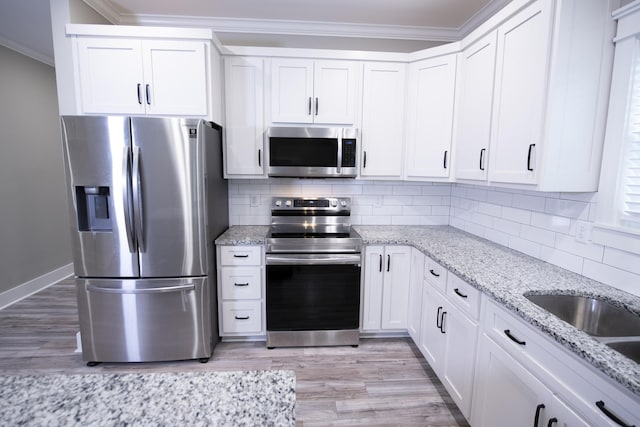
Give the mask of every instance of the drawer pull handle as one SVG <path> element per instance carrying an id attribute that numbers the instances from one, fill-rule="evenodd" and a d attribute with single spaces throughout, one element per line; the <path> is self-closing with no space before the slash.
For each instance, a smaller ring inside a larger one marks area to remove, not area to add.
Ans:
<path id="1" fill-rule="evenodd" d="M 462 294 L 459 290 L 459 288 L 455 288 L 454 291 L 456 294 L 462 298 L 467 298 L 468 296 L 469 295 Z"/>
<path id="2" fill-rule="evenodd" d="M 548 422 L 547 427 L 552 427 L 553 424 L 557 423 L 558 419 L 554 417 L 552 418 L 550 418 Z"/>
<path id="3" fill-rule="evenodd" d="M 636 427 L 626 423 L 615 414 L 605 407 L 605 405 L 604 401 L 600 400 L 600 401 L 595 402 L 596 406 L 609 418 L 614 422 L 619 425 L 623 427 Z"/>
<path id="4" fill-rule="evenodd" d="M 234 286 L 240 287 L 244 287 L 249 286 L 249 285 L 248 281 L 247 283 L 234 283 Z"/>
<path id="5" fill-rule="evenodd" d="M 444 329 L 444 325 L 445 315 L 448 313 L 445 311 L 443 311 L 441 317 L 440 326 L 439 328 L 442 334 L 444 334 L 446 333 Z"/>
<path id="6" fill-rule="evenodd" d="M 248 258 L 249 255 L 247 254 L 240 255 L 236 254 L 234 254 L 233 257 L 236 258 Z"/>
<path id="7" fill-rule="evenodd" d="M 235 316 L 235 319 L 238 320 L 247 320 L 251 317 L 247 316 Z"/>
<path id="8" fill-rule="evenodd" d="M 387 255 L 387 267 L 386 271 L 389 272 L 390 270 L 390 255 Z"/>
<path id="9" fill-rule="evenodd" d="M 440 277 L 440 274 L 436 273 L 435 273 L 433 269 L 430 269 L 429 271 L 432 275 L 436 277 Z"/>
<path id="10" fill-rule="evenodd" d="M 383 257 L 381 253 L 379 256 L 379 272 L 382 272 L 383 271 L 382 268 Z"/>
<path id="11" fill-rule="evenodd" d="M 440 305 L 437 310 L 436 327 L 440 329 L 441 327 L 441 322 L 440 324 L 441 318 L 441 314 L 440 314 L 443 309 L 442 305 L 441 307 Z"/>
<path id="12" fill-rule="evenodd" d="M 534 427 L 538 427 L 539 419 L 541 410 L 545 408 L 545 405 L 543 404 L 539 404 L 538 406 L 537 404 L 534 420 Z"/>
<path id="13" fill-rule="evenodd" d="M 512 335 L 509 329 L 505 329 L 507 330 L 504 330 L 504 334 L 513 341 L 518 344 L 523 346 L 526 345 L 526 342 L 518 339 Z"/>

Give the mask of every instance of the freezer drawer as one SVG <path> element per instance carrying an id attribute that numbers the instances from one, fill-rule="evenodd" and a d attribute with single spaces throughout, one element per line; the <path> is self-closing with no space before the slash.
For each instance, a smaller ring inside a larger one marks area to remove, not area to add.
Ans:
<path id="1" fill-rule="evenodd" d="M 123 280 L 111 279 L 76 279 L 83 357 L 85 361 L 128 362 L 155 361 L 206 358 L 211 356 L 213 348 L 211 329 L 210 294 L 208 279 L 204 277 L 192 278 Z"/>

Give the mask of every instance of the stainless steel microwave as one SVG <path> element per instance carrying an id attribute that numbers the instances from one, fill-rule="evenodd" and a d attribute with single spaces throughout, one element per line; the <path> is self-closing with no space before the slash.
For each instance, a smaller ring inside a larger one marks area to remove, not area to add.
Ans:
<path id="1" fill-rule="evenodd" d="M 321 128 L 299 127 L 270 127 L 266 133 L 266 139 L 268 156 L 268 175 L 272 177 L 330 178 L 356 178 L 357 170 L 356 160 L 357 156 L 358 130 L 353 128 Z"/>

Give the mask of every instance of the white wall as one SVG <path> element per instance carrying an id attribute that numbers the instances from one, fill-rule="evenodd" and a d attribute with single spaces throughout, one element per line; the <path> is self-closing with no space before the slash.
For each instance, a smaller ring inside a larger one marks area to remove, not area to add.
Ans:
<path id="1" fill-rule="evenodd" d="M 230 225 L 266 225 L 270 223 L 270 201 L 272 196 L 352 196 L 352 224 L 381 225 L 437 225 L 448 224 L 451 188 L 450 184 L 423 183 L 394 181 L 373 181 L 338 179 L 323 179 L 309 180 L 272 178 L 268 180 L 229 180 Z"/>
<path id="2" fill-rule="evenodd" d="M 269 204 L 272 196 L 309 196 L 318 195 L 351 196 L 353 201 L 352 224 L 377 225 L 430 225 L 447 224 L 527 254 L 634 294 L 640 295 L 640 257 L 632 254 L 590 242 L 588 232 L 594 220 L 598 193 L 546 193 L 462 184 L 447 184 L 389 181 L 268 179 L 270 180 L 229 180 L 230 216 L 231 225 L 267 225 L 270 221 Z M 587 243 L 575 240 L 579 228 L 586 230 Z"/>
<path id="3" fill-rule="evenodd" d="M 450 225 L 575 272 L 640 296 L 640 256 L 590 242 L 588 232 L 595 218 L 597 193 L 544 193 L 456 184 L 452 188 Z M 575 236 L 582 230 L 586 231 L 587 242 L 578 241 Z"/>

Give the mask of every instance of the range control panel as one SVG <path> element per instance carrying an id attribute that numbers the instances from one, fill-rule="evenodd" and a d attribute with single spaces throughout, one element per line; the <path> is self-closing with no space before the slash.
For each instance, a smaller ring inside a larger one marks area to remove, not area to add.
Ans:
<path id="1" fill-rule="evenodd" d="M 302 210 L 306 211 L 323 212 L 333 212 L 331 211 L 349 212 L 351 205 L 351 199 L 347 197 L 326 197 L 304 198 L 278 197 L 272 197 L 271 207 L 272 211 Z"/>

